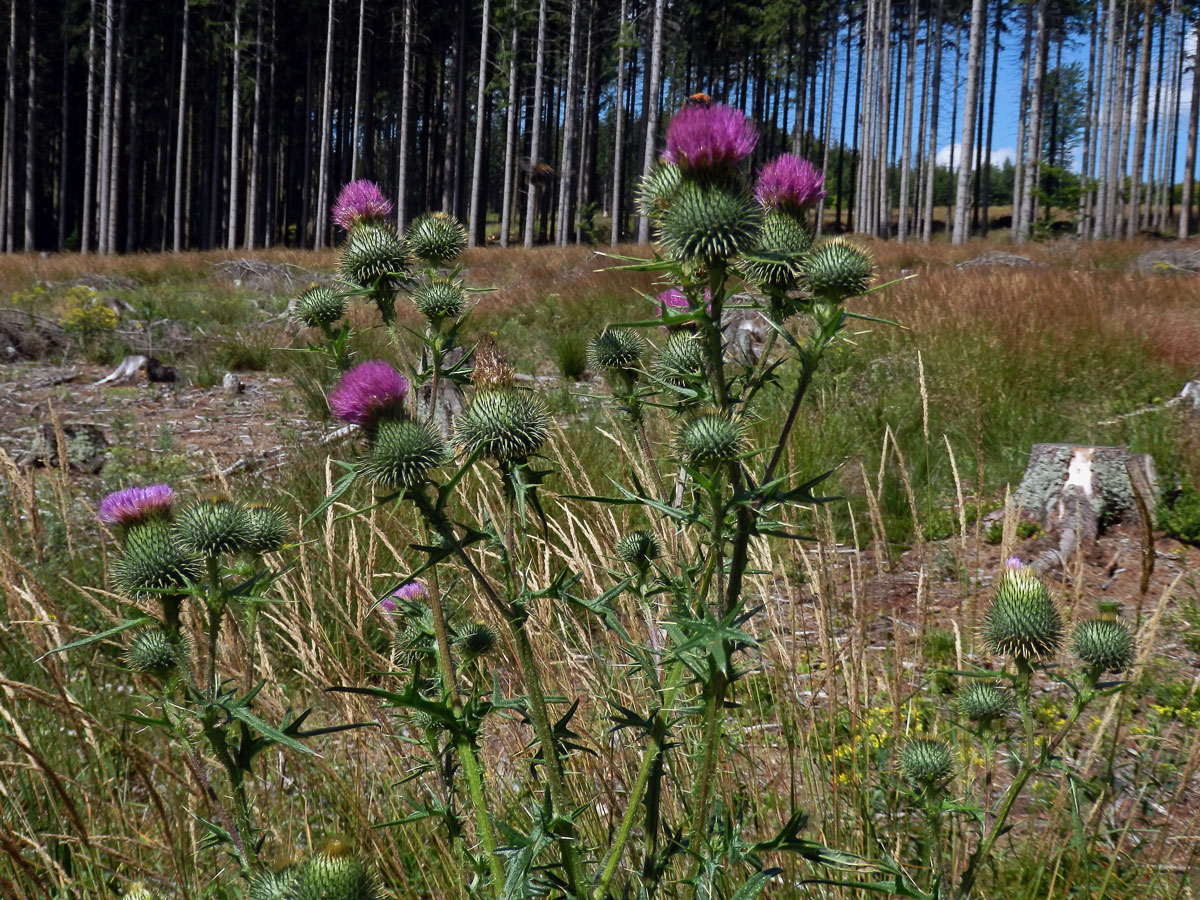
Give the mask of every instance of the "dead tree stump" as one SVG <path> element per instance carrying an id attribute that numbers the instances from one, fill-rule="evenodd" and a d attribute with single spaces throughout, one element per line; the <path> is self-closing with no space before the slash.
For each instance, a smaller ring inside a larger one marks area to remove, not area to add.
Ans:
<path id="1" fill-rule="evenodd" d="M 1141 493 L 1147 505 L 1152 506 L 1157 479 L 1154 461 L 1148 454 L 1131 454 L 1125 446 L 1108 447 L 1058 443 L 1032 445 L 1026 471 L 1013 499 L 1019 508 L 1039 517 L 1047 531 L 1059 535 L 1058 555 L 1064 562 L 1080 551 L 1088 553 L 1093 549 L 1097 535 L 1109 524 L 1138 514 L 1137 493 Z"/>

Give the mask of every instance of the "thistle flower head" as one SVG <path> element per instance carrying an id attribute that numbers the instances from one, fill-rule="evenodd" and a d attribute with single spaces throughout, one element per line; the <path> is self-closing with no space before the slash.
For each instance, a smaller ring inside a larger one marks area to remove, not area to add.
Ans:
<path id="1" fill-rule="evenodd" d="M 136 882 L 127 889 L 123 896 L 123 900 L 161 900 L 161 895 L 141 882 Z"/>
<path id="2" fill-rule="evenodd" d="M 692 307 L 681 285 L 667 289 L 661 292 L 654 298 L 659 310 L 659 315 L 682 313 L 688 312 Z M 711 290 L 706 288 L 704 292 L 706 311 L 711 314 L 712 306 L 712 299 Z"/>
<path id="3" fill-rule="evenodd" d="M 792 154 L 785 153 L 765 165 L 760 173 L 755 189 L 755 197 L 765 207 L 799 212 L 815 204 L 827 194 L 823 189 L 824 174 L 810 162 Z"/>
<path id="4" fill-rule="evenodd" d="M 204 556 L 214 556 L 226 553 L 240 553 L 250 550 L 256 532 L 247 508 L 226 498 L 199 500 L 183 511 L 173 522 L 173 533 L 176 541 L 184 551 Z"/>
<path id="5" fill-rule="evenodd" d="M 734 168 L 754 150 L 758 139 L 757 129 L 743 112 L 721 104 L 686 106 L 674 116 L 668 126 L 664 159 L 689 171 Z"/>
<path id="6" fill-rule="evenodd" d="M 677 449 L 682 458 L 693 465 L 718 464 L 736 459 L 743 450 L 744 428 L 739 422 L 721 415 L 711 413 L 698 416 L 683 426 L 676 439 Z"/>
<path id="7" fill-rule="evenodd" d="M 643 570 L 652 561 L 661 555 L 661 544 L 654 532 L 643 530 L 635 530 L 621 537 L 614 548 L 617 559 L 634 565 Z"/>
<path id="8" fill-rule="evenodd" d="M 639 333 L 631 329 L 617 326 L 609 326 L 588 343 L 588 362 L 594 369 L 628 370 L 633 368 L 646 350 L 646 342 Z"/>
<path id="9" fill-rule="evenodd" d="M 286 895 L 289 900 L 381 900 L 383 893 L 378 877 L 359 857 L 346 851 L 340 846 L 328 847 L 322 852 L 315 855 L 299 868 L 295 881 Z"/>
<path id="10" fill-rule="evenodd" d="M 393 207 L 390 201 L 385 198 L 377 185 L 373 181 L 359 179 L 345 184 L 339 193 L 332 210 L 332 221 L 344 230 L 349 232 L 358 221 L 381 221 L 391 214 Z"/>
<path id="11" fill-rule="evenodd" d="M 247 896 L 249 900 L 286 900 L 290 896 L 289 892 L 298 879 L 298 867 L 289 865 L 275 872 L 267 871 L 260 871 L 252 878 Z"/>
<path id="12" fill-rule="evenodd" d="M 473 384 L 480 389 L 512 388 L 515 383 L 515 373 L 511 366 L 507 363 L 491 335 L 485 335 L 480 341 L 475 352 L 475 362 L 471 378 Z"/>
<path id="13" fill-rule="evenodd" d="M 124 661 L 128 668 L 135 672 L 164 676 L 177 667 L 179 661 L 177 652 L 166 633 L 157 627 L 150 627 L 136 633 L 124 655 Z"/>
<path id="14" fill-rule="evenodd" d="M 396 612 L 406 602 L 416 602 L 426 599 L 429 595 L 429 591 L 425 582 L 417 579 L 407 581 L 394 590 L 391 594 L 380 602 L 380 606 L 388 612 Z"/>
<path id="15" fill-rule="evenodd" d="M 1075 629 L 1072 640 L 1072 653 L 1089 666 L 1101 672 L 1119 672 L 1129 667 L 1134 659 L 1134 643 L 1132 634 L 1123 622 L 1095 619 L 1080 623 Z"/>
<path id="16" fill-rule="evenodd" d="M 732 257 L 751 248 L 756 241 L 761 224 L 762 208 L 742 186 L 719 180 L 715 181 L 686 179 L 677 189 L 658 223 L 659 236 L 670 256 L 676 259 L 707 263 Z"/>
<path id="17" fill-rule="evenodd" d="M 413 256 L 435 265 L 449 262 L 461 254 L 466 248 L 468 242 L 466 229 L 454 217 L 442 212 L 434 212 L 419 218 L 410 225 L 405 236 L 405 240 Z"/>
<path id="18" fill-rule="evenodd" d="M 681 183 L 682 175 L 679 166 L 660 160 L 640 181 L 638 187 L 638 204 L 641 212 L 650 219 L 657 220 L 668 207 L 672 197 Z"/>
<path id="19" fill-rule="evenodd" d="M 970 679 L 961 692 L 958 699 L 958 711 L 968 720 L 987 723 L 997 719 L 1003 719 L 1013 709 L 1013 700 L 1011 694 L 996 682 L 976 679 Z"/>
<path id="20" fill-rule="evenodd" d="M 377 423 L 373 430 L 369 455 L 360 462 L 360 472 L 380 487 L 391 490 L 411 488 L 424 482 L 431 471 L 441 465 L 447 459 L 447 449 L 440 430 L 431 423 L 404 418 L 383 420 Z"/>
<path id="21" fill-rule="evenodd" d="M 339 273 L 344 278 L 359 285 L 370 285 L 383 276 L 389 283 L 394 279 L 406 275 L 408 271 L 408 258 L 403 244 L 393 228 L 384 221 L 363 221 L 351 231 L 341 250 Z"/>
<path id="22" fill-rule="evenodd" d="M 920 739 L 913 739 L 904 744 L 899 753 L 899 768 L 904 778 L 921 789 L 938 788 L 952 776 L 954 769 L 950 747 L 940 740 Z"/>
<path id="23" fill-rule="evenodd" d="M 123 556 L 113 564 L 112 573 L 113 583 L 120 592 L 133 599 L 147 599 L 166 592 L 185 590 L 188 585 L 199 580 L 203 572 L 203 562 L 193 553 L 187 552 L 176 543 L 169 524 L 164 520 L 152 519 L 130 527 L 124 535 Z"/>
<path id="24" fill-rule="evenodd" d="M 250 526 L 251 531 L 246 548 L 248 552 L 257 553 L 277 552 L 292 534 L 291 526 L 286 515 L 279 508 L 269 504 L 249 504 L 245 510 L 245 516 Z"/>
<path id="25" fill-rule="evenodd" d="M 808 288 L 818 299 L 832 303 L 838 303 L 847 298 L 864 293 L 870 287 L 873 271 L 873 261 L 866 249 L 851 241 L 838 237 L 825 242 L 811 251 L 802 262 L 802 273 Z"/>
<path id="26" fill-rule="evenodd" d="M 356 365 L 343 374 L 337 386 L 329 395 L 330 408 L 337 419 L 369 428 L 385 416 L 401 416 L 404 412 L 404 402 L 409 389 L 409 381 L 385 360 L 371 360 Z"/>
<path id="27" fill-rule="evenodd" d="M 756 259 L 742 259 L 738 267 L 751 281 L 784 289 L 791 288 L 801 273 L 803 255 L 812 249 L 812 235 L 797 212 L 791 209 L 767 207 L 764 214 L 762 226 L 752 254 Z"/>
<path id="28" fill-rule="evenodd" d="M 156 484 L 143 487 L 132 487 L 108 494 L 100 503 L 97 512 L 97 518 L 102 522 L 128 528 L 151 519 L 164 518 L 170 514 L 175 495 L 172 488 L 166 484 Z"/>
<path id="29" fill-rule="evenodd" d="M 652 372 L 659 379 L 675 386 L 682 386 L 697 381 L 703 376 L 705 368 L 705 357 L 704 348 L 699 340 L 694 334 L 687 331 L 678 331 L 671 335 L 653 363 Z"/>
<path id="30" fill-rule="evenodd" d="M 296 319 L 308 327 L 320 327 L 330 325 L 339 320 L 345 315 L 347 307 L 346 295 L 334 292 L 328 286 L 314 285 L 307 289 L 297 298 L 293 314 Z"/>
<path id="31" fill-rule="evenodd" d="M 447 280 L 436 279 L 422 285 L 415 290 L 412 297 L 415 306 L 430 322 L 437 322 L 447 318 L 456 318 L 462 313 L 465 303 L 465 295 L 460 284 Z"/>
<path id="32" fill-rule="evenodd" d="M 983 627 L 984 640 L 993 652 L 1026 660 L 1052 655 L 1061 645 L 1063 633 L 1063 619 L 1046 587 L 1030 569 L 1007 569 L 1002 576 L 994 598 L 985 616 Z"/>
<path id="33" fill-rule="evenodd" d="M 455 646 L 468 658 L 478 658 L 489 654 L 495 650 L 499 641 L 499 635 L 495 629 L 484 623 L 478 623 L 472 622 L 460 628 L 455 635 L 454 642 Z"/>
<path id="34" fill-rule="evenodd" d="M 478 389 L 472 402 L 459 418 L 456 431 L 456 441 L 469 454 L 477 452 L 496 460 L 523 459 L 537 452 L 548 436 L 550 416 L 544 401 L 536 394 L 514 388 Z"/>

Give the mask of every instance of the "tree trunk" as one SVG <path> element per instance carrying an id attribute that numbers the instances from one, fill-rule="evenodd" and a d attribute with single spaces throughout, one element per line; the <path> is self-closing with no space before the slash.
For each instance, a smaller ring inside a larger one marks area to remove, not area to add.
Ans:
<path id="1" fill-rule="evenodd" d="M 95 195 L 94 183 L 95 179 L 95 86 L 96 0 L 89 0 L 89 32 L 87 62 L 88 67 L 85 136 L 85 155 L 83 193 L 80 230 L 81 234 L 80 251 L 86 255 L 91 248 L 94 213 L 93 203 Z"/>
<path id="2" fill-rule="evenodd" d="M 943 0 L 938 0 L 936 8 L 936 19 L 932 84 L 932 96 L 930 102 L 929 139 L 926 164 L 928 168 L 925 201 L 925 216 L 922 239 L 925 244 L 931 243 L 932 237 L 936 180 L 936 165 L 940 102 L 941 69 L 943 52 Z"/>
<path id="3" fill-rule="evenodd" d="M 504 175 L 501 211 L 500 244 L 504 249 L 510 245 L 514 200 L 516 171 L 516 144 L 517 126 L 520 113 L 518 105 L 518 48 L 517 3 L 513 2 L 513 23 L 511 31 L 509 52 L 508 93 L 506 116 L 506 130 L 504 164 Z M 618 95 L 618 108 L 620 100 Z"/>
<path id="4" fill-rule="evenodd" d="M 234 0 L 233 19 L 233 42 L 231 84 L 231 135 L 230 139 L 229 204 L 227 224 L 227 240 L 226 249 L 233 251 L 237 245 L 237 231 L 240 169 L 240 97 L 241 93 L 240 72 L 241 46 L 241 0 Z"/>
<path id="5" fill-rule="evenodd" d="M 575 124 L 577 116 L 578 34 L 579 0 L 571 0 L 570 5 L 571 10 L 568 40 L 567 75 L 563 103 L 563 121 L 559 169 L 559 196 L 556 241 L 558 246 L 565 247 L 572 229 L 569 217 L 572 178 L 575 166 Z"/>
<path id="6" fill-rule="evenodd" d="M 401 67 L 402 71 L 401 100 L 399 133 L 397 191 L 397 226 L 402 231 L 407 227 L 409 217 L 407 199 L 409 147 L 410 133 L 411 83 L 412 79 L 413 7 L 414 0 L 405 0 L 404 11 L 404 46 Z"/>
<path id="7" fill-rule="evenodd" d="M 65 251 L 68 222 L 67 205 L 69 166 L 69 136 L 70 114 L 69 98 L 70 78 L 70 54 L 69 41 L 70 35 L 68 25 L 71 4 L 69 0 L 63 0 L 63 17 L 61 27 L 62 78 L 61 87 L 61 111 L 58 186 L 56 207 L 58 228 L 56 248 L 59 253 Z"/>
<path id="8" fill-rule="evenodd" d="M 112 146 L 110 157 L 109 178 L 109 195 L 107 234 L 107 253 L 117 253 L 117 228 L 119 204 L 121 128 L 125 85 L 125 25 L 128 6 L 126 0 L 120 0 L 117 13 L 116 38 L 116 48 L 111 132 Z"/>
<path id="9" fill-rule="evenodd" d="M 1034 221 L 1035 201 L 1034 195 L 1038 182 L 1041 141 L 1042 113 L 1048 34 L 1047 11 L 1048 0 L 1037 0 L 1037 33 L 1033 69 L 1033 79 L 1030 102 L 1028 151 L 1029 157 L 1026 168 L 1018 237 L 1018 242 L 1028 239 Z"/>
<path id="10" fill-rule="evenodd" d="M 1133 161 L 1126 235 L 1130 239 L 1138 233 L 1141 220 L 1142 183 L 1144 174 L 1144 156 L 1146 145 L 1146 132 L 1148 116 L 1150 66 L 1152 51 L 1151 47 L 1153 28 L 1152 6 L 1146 1 L 1143 12 L 1142 34 L 1137 87 L 1137 121 L 1134 127 L 1134 138 Z"/>
<path id="11" fill-rule="evenodd" d="M 1020 212 L 1023 206 L 1024 180 L 1028 145 L 1028 114 L 1030 106 L 1030 70 L 1033 27 L 1033 4 L 1025 4 L 1025 23 L 1022 52 L 1022 69 L 1018 118 L 1017 160 L 1014 172 L 1010 235 L 1012 241 L 1018 241 L 1020 232 Z"/>
<path id="12" fill-rule="evenodd" d="M 979 81 L 980 51 L 986 7 L 984 0 L 973 0 L 969 36 L 966 88 L 961 141 L 961 159 L 958 173 L 955 204 L 955 216 L 952 241 L 956 245 L 965 243 L 968 235 L 971 203 L 971 167 L 976 125 Z"/>
<path id="13" fill-rule="evenodd" d="M 995 106 L 1001 45 L 1001 37 L 1003 21 L 1004 0 L 997 0 L 996 17 L 993 40 L 993 49 L 990 79 L 986 134 L 984 142 L 985 151 L 982 178 L 982 236 L 986 238 L 989 231 L 993 131 L 995 118 Z"/>
<path id="14" fill-rule="evenodd" d="M 486 204 L 482 195 L 482 181 L 484 158 L 484 137 L 487 124 L 484 113 L 485 99 L 487 84 L 487 65 L 490 22 L 490 0 L 484 0 L 480 36 L 480 59 L 476 108 L 476 122 L 469 215 L 468 246 L 475 246 L 486 239 L 485 234 Z"/>
<path id="15" fill-rule="evenodd" d="M 256 244 L 258 201 L 259 190 L 258 177 L 262 165 L 260 160 L 262 56 L 263 52 L 262 15 L 262 0 L 257 0 L 255 38 L 255 64 L 251 146 L 246 203 L 246 231 L 244 237 L 245 249 L 253 249 Z"/>
<path id="16" fill-rule="evenodd" d="M 1192 90 L 1190 103 L 1184 165 L 1182 175 L 1182 192 L 1177 235 L 1180 240 L 1187 239 L 1190 231 L 1190 218 L 1196 174 L 1196 162 L 1198 127 L 1200 123 L 1200 85 L 1197 85 L 1197 72 L 1200 68 L 1194 60 L 1192 75 Z M 1195 28 L 1195 45 L 1198 49 L 1196 59 L 1200 59 L 1200 16 L 1198 16 Z"/>
<path id="17" fill-rule="evenodd" d="M 190 0 L 183 0 L 183 14 L 176 136 L 175 175 L 173 210 L 173 251 L 179 253 L 183 247 L 183 204 L 184 182 L 185 132 L 185 116 L 187 105 L 188 31 Z"/>
<path id="18" fill-rule="evenodd" d="M 98 212 L 97 245 L 98 252 L 102 254 L 107 253 L 109 188 L 110 166 L 112 143 L 112 90 L 113 86 L 114 0 L 106 0 L 105 17 L 105 62 L 102 101 L 99 169 L 97 177 L 97 194 Z"/>
<path id="19" fill-rule="evenodd" d="M 646 123 L 644 153 L 642 171 L 643 177 L 648 176 L 655 162 L 659 112 L 658 101 L 662 64 L 663 28 L 666 0 L 655 0 L 651 56 L 651 67 L 648 76 L 648 88 L 649 102 L 646 107 Z M 642 213 L 639 217 L 638 244 L 649 243 L 650 233 L 649 217 Z"/>
<path id="20" fill-rule="evenodd" d="M 25 135 L 25 172 L 23 222 L 23 251 L 28 252 L 35 250 L 34 222 L 35 205 L 36 111 L 36 26 L 35 15 L 36 3 L 30 2 L 28 16 L 29 33 L 28 38 L 28 57 Z"/>
<path id="21" fill-rule="evenodd" d="M 622 236 L 622 218 L 624 214 L 623 201 L 624 197 L 623 182 L 625 105 L 626 75 L 626 53 L 628 21 L 628 0 L 621 0 L 620 15 L 617 34 L 618 48 L 617 75 L 617 85 L 614 103 L 614 140 L 612 194 L 610 203 L 611 229 L 610 241 L 612 245 L 618 244 Z"/>
<path id="22" fill-rule="evenodd" d="M 533 247 L 535 223 L 538 206 L 539 190 L 536 176 L 541 165 L 540 154 L 541 127 L 547 15 L 547 0 L 539 0 L 539 11 L 534 82 L 534 91 L 530 127 L 530 172 L 526 204 L 526 213 L 523 246 L 528 249 Z"/>
<path id="23" fill-rule="evenodd" d="M 328 206 L 329 164 L 331 137 L 332 78 L 334 21 L 334 0 L 328 0 L 325 64 L 323 78 L 323 91 L 321 129 L 319 134 L 320 150 L 317 174 L 317 193 L 314 244 L 315 249 L 323 249 L 326 244 L 329 216 Z"/>
<path id="24" fill-rule="evenodd" d="M 918 24 L 917 15 L 917 4 L 910 2 L 910 12 L 908 22 L 908 40 L 905 79 L 904 107 L 901 125 L 903 132 L 900 166 L 899 207 L 897 243 L 905 243 L 909 226 L 908 212 L 911 163 L 913 122 L 912 121 L 915 80 L 916 37 Z"/>
<path id="25" fill-rule="evenodd" d="M 363 80 L 364 65 L 363 60 L 365 15 L 365 0 L 359 0 L 359 16 L 357 40 L 357 51 L 355 75 L 355 93 L 353 123 L 351 137 L 351 165 L 350 180 L 357 180 L 359 171 L 360 157 L 359 149 L 361 132 Z"/>

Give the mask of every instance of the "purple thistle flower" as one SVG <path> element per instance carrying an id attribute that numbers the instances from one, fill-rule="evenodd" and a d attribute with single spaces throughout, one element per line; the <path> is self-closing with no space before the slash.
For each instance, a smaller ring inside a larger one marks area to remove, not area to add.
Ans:
<path id="1" fill-rule="evenodd" d="M 108 494 L 100 503 L 97 512 L 97 518 L 102 522 L 123 527 L 130 527 L 155 517 L 166 516 L 170 512 L 175 496 L 172 488 L 166 484 L 155 484 L 144 487 L 133 487 Z"/>
<path id="2" fill-rule="evenodd" d="M 343 421 L 363 426 L 369 426 L 382 415 L 390 411 L 401 412 L 409 387 L 409 381 L 387 362 L 380 360 L 373 360 L 358 364 L 343 374 L 337 386 L 329 395 L 329 404 L 334 416 Z"/>
<path id="3" fill-rule="evenodd" d="M 1024 566 L 1020 558 L 1015 556 L 1007 559 L 1006 562 L 1006 569 L 1009 571 L 1014 571 L 1019 570 Z"/>
<path id="4" fill-rule="evenodd" d="M 413 580 L 404 583 L 389 596 L 380 601 L 380 606 L 389 613 L 395 613 L 400 605 L 397 600 L 417 601 L 427 597 L 429 592 L 426 584 L 419 580 Z"/>
<path id="5" fill-rule="evenodd" d="M 667 161 L 688 169 L 706 169 L 720 167 L 734 167 L 752 152 L 757 144 L 758 132 L 745 113 L 723 105 L 689 105 L 677 113 L 668 125 L 666 149 L 662 155 Z"/>
<path id="6" fill-rule="evenodd" d="M 357 221 L 368 220 L 382 220 L 391 214 L 393 207 L 390 201 L 386 199 L 376 184 L 368 180 L 357 180 L 347 183 L 341 190 L 332 209 L 332 221 L 344 230 L 349 231 Z"/>
<path id="7" fill-rule="evenodd" d="M 759 202 L 766 207 L 781 208 L 790 207 L 802 210 L 813 205 L 827 194 L 823 189 L 824 173 L 808 161 L 792 154 L 785 153 L 765 165 L 760 174 L 755 190 L 755 195 Z"/>
<path id="8" fill-rule="evenodd" d="M 660 315 L 667 314 L 684 313 L 690 311 L 690 303 L 681 286 L 676 286 L 665 290 L 658 294 L 655 299 L 659 307 Z M 711 293 L 710 289 L 705 289 L 706 310 L 711 314 Z"/>

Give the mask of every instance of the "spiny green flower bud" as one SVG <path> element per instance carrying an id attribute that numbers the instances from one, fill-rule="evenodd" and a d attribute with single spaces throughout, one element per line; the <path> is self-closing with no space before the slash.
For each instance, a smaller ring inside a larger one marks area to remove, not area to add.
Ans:
<path id="1" fill-rule="evenodd" d="M 745 189 L 724 180 L 708 181 L 685 179 L 673 195 L 659 225 L 661 239 L 670 256 L 678 259 L 705 262 L 730 258 L 751 248 L 757 239 L 762 217 L 762 208 Z"/>
<path id="2" fill-rule="evenodd" d="M 123 900 L 161 900 L 161 895 L 141 882 L 137 882 L 129 886 L 123 896 Z"/>
<path id="3" fill-rule="evenodd" d="M 278 551 L 292 535 L 292 529 L 287 517 L 279 508 L 268 504 L 250 504 L 245 511 L 245 516 L 250 525 L 251 533 L 246 546 L 248 552 L 265 553 Z"/>
<path id="4" fill-rule="evenodd" d="M 924 789 L 939 787 L 953 776 L 954 768 L 950 747 L 940 740 L 920 739 L 913 739 L 904 744 L 900 751 L 899 766 L 902 776 L 917 787 Z"/>
<path id="5" fill-rule="evenodd" d="M 616 558 L 644 569 L 652 561 L 661 556 L 661 544 L 654 532 L 643 530 L 637 530 L 624 535 L 617 543 L 614 549 Z"/>
<path id="6" fill-rule="evenodd" d="M 470 405 L 459 418 L 456 431 L 456 440 L 468 454 L 481 451 L 483 455 L 497 460 L 520 459 L 538 452 L 548 435 L 550 414 L 541 398 L 535 394 L 514 388 L 501 388 L 491 390 L 478 390 Z"/>
<path id="7" fill-rule="evenodd" d="M 434 643 L 432 637 L 417 625 L 409 625 L 398 633 L 393 644 L 393 658 L 396 665 L 403 668 L 411 668 L 424 659 L 433 651 Z"/>
<path id="8" fill-rule="evenodd" d="M 359 858 L 351 853 L 338 841 L 320 853 L 314 856 L 301 866 L 295 880 L 286 893 L 287 900 L 382 900 L 383 892 L 378 876 Z"/>
<path id="9" fill-rule="evenodd" d="M 650 219 L 657 220 L 669 206 L 672 197 L 682 181 L 682 175 L 679 166 L 660 160 L 638 184 L 638 202 L 640 211 Z"/>
<path id="10" fill-rule="evenodd" d="M 985 723 L 1005 718 L 1013 708 L 1013 701 L 1009 692 L 995 682 L 971 679 L 962 690 L 958 699 L 958 711 L 968 720 Z"/>
<path id="11" fill-rule="evenodd" d="M 287 866 L 276 872 L 259 872 L 252 878 L 248 894 L 248 900 L 287 900 L 290 891 L 298 879 L 298 866 Z"/>
<path id="12" fill-rule="evenodd" d="M 202 561 L 192 553 L 184 550 L 174 540 L 170 526 L 165 520 L 151 520 L 130 528 L 126 531 L 122 557 L 114 563 L 112 570 L 113 582 L 120 592 L 134 599 L 144 599 L 173 590 L 182 590 L 202 577 L 203 571 Z"/>
<path id="13" fill-rule="evenodd" d="M 206 556 L 214 556 L 226 553 L 239 553 L 249 550 L 255 534 L 255 529 L 245 507 L 230 500 L 198 500 L 181 513 L 174 522 L 174 538 L 185 551 Z"/>
<path id="14" fill-rule="evenodd" d="M 638 332 L 628 328 L 610 326 L 590 341 L 588 348 L 588 364 L 595 369 L 626 370 L 633 368 L 646 350 L 646 342 Z"/>
<path id="15" fill-rule="evenodd" d="M 812 248 L 812 235 L 798 215 L 789 210 L 772 208 L 765 211 L 762 227 L 751 255 L 759 255 L 773 259 L 742 260 L 738 267 L 751 281 L 782 288 L 792 285 L 802 270 L 802 256 Z"/>
<path id="16" fill-rule="evenodd" d="M 1009 569 L 1002 577 L 995 596 L 985 616 L 983 627 L 983 638 L 992 652 L 1026 660 L 1051 656 L 1061 646 L 1064 627 L 1062 617 L 1046 587 L 1030 569 Z"/>
<path id="17" fill-rule="evenodd" d="M 1134 657 L 1134 644 L 1133 637 L 1127 626 L 1121 622 L 1096 619 L 1080 623 L 1075 629 L 1072 640 L 1072 653 L 1083 662 L 1101 672 L 1118 672 L 1130 667 Z"/>
<path id="18" fill-rule="evenodd" d="M 462 314 L 465 303 L 465 295 L 461 285 L 451 281 L 438 279 L 422 285 L 415 290 L 412 296 L 413 301 L 418 310 L 429 320 L 436 322 L 446 318 L 455 318 Z"/>
<path id="19" fill-rule="evenodd" d="M 482 657 L 494 651 L 498 644 L 499 636 L 495 629 L 484 623 L 469 623 L 459 629 L 454 640 L 455 646 L 466 656 L 470 658 Z"/>
<path id="20" fill-rule="evenodd" d="M 346 314 L 347 300 L 344 294 L 336 293 L 327 286 L 313 285 L 298 297 L 294 309 L 294 316 L 297 320 L 310 327 L 320 327 L 333 324 Z"/>
<path id="21" fill-rule="evenodd" d="M 165 632 L 156 627 L 148 627 L 136 633 L 124 655 L 124 659 L 128 668 L 135 672 L 165 676 L 177 667 L 179 661 L 176 649 Z"/>
<path id="22" fill-rule="evenodd" d="M 368 456 L 360 462 L 360 472 L 385 489 L 409 488 L 424 482 L 432 471 L 444 463 L 447 457 L 447 450 L 440 431 L 433 424 L 409 419 L 382 420 L 377 427 Z"/>
<path id="23" fill-rule="evenodd" d="M 436 264 L 446 263 L 457 257 L 466 249 L 468 241 L 466 229 L 455 218 L 442 212 L 434 212 L 415 220 L 409 227 L 405 237 L 406 243 L 415 257 Z"/>
<path id="24" fill-rule="evenodd" d="M 705 370 L 705 355 L 704 348 L 700 340 L 695 334 L 681 331 L 672 334 L 654 362 L 652 371 L 655 376 L 661 380 L 677 386 L 683 386 L 702 376 Z"/>
<path id="25" fill-rule="evenodd" d="M 718 414 L 704 414 L 685 424 L 678 434 L 676 442 L 678 453 L 689 463 L 697 465 L 722 463 L 736 459 L 743 449 L 744 431 L 742 424 Z"/>
<path id="26" fill-rule="evenodd" d="M 369 285 L 381 276 L 402 276 L 408 272 L 408 263 L 403 244 L 393 228 L 383 221 L 362 221 L 354 226 L 342 248 L 339 272 L 345 278 L 360 285 Z"/>
<path id="27" fill-rule="evenodd" d="M 860 295 L 870 287 L 873 271 L 873 261 L 866 249 L 842 236 L 829 240 L 810 251 L 804 259 L 801 267 L 805 284 L 814 297 L 830 303 L 838 303 L 849 297 Z"/>

